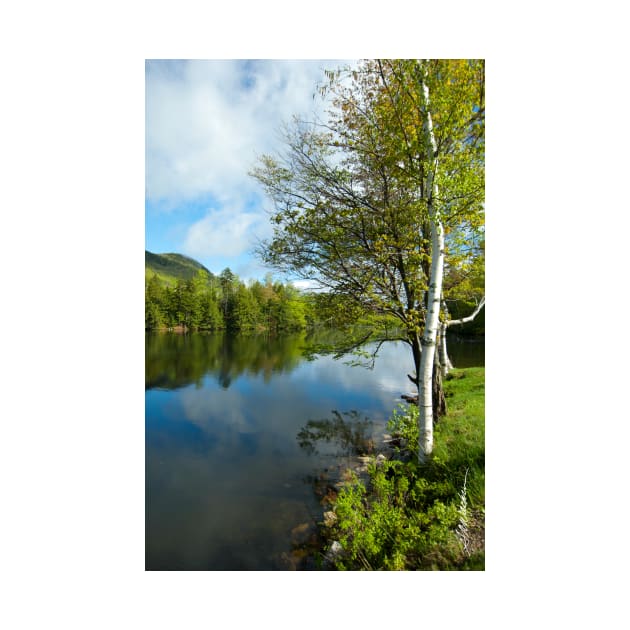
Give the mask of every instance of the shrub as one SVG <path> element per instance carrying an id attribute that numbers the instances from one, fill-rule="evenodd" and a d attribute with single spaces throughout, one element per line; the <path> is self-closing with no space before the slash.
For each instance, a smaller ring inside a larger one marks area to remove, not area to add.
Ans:
<path id="1" fill-rule="evenodd" d="M 463 547 L 468 535 L 467 523 L 462 523 L 469 508 L 483 515 L 485 470 L 483 399 L 483 369 L 468 370 L 466 379 L 458 379 L 453 388 L 453 409 L 436 427 L 436 447 L 431 459 L 421 466 L 417 461 L 418 425 L 418 408 L 413 405 L 402 405 L 394 410 L 388 424 L 389 433 L 399 438 L 399 459 L 371 464 L 369 468 L 370 479 L 367 488 L 355 475 L 351 483 L 342 489 L 334 506 L 338 519 L 333 531 L 345 551 L 334 563 L 337 569 L 398 570 L 420 569 L 439 570 L 483 570 L 484 551 L 478 547 L 469 552 Z M 480 543 L 483 548 L 483 524 L 480 524 Z"/>

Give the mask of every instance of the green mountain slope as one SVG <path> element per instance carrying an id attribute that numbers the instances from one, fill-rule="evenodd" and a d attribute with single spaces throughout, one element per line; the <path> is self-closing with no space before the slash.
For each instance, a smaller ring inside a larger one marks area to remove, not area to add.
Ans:
<path id="1" fill-rule="evenodd" d="M 178 279 L 189 280 L 200 270 L 204 270 L 212 278 L 213 274 L 204 266 L 195 260 L 183 255 L 175 253 L 155 254 L 145 250 L 145 277 L 150 279 L 155 273 L 162 282 L 171 285 L 175 285 Z"/>

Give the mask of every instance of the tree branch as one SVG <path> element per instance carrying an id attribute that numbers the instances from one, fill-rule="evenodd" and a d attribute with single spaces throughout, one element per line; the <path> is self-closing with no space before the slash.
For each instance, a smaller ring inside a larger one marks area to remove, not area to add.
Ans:
<path id="1" fill-rule="evenodd" d="M 481 300 L 479 304 L 476 308 L 471 315 L 467 316 L 467 317 L 456 320 L 451 320 L 444 323 L 445 327 L 449 327 L 453 325 L 458 325 L 467 323 L 474 320 L 477 315 L 484 306 L 485 304 L 485 295 Z"/>

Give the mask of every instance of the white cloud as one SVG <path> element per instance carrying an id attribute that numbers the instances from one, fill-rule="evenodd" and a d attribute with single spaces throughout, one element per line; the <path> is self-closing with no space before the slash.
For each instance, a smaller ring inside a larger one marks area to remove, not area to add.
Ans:
<path id="1" fill-rule="evenodd" d="M 313 98 L 317 82 L 323 80 L 323 67 L 337 67 L 340 62 L 304 61 L 229 61 L 149 62 L 146 74 L 146 196 L 151 201 L 169 201 L 168 205 L 209 194 L 220 202 L 232 202 L 237 198 L 243 199 L 257 190 L 257 184 L 246 174 L 255 162 L 256 156 L 275 149 L 278 129 L 283 121 L 289 122 L 294 114 L 310 116 L 314 110 L 324 110 L 320 97 Z"/>
<path id="2" fill-rule="evenodd" d="M 291 282 L 295 287 L 301 290 L 311 290 L 320 289 L 320 286 L 318 282 L 314 280 L 304 279 L 298 279 Z"/>
<path id="3" fill-rule="evenodd" d="M 189 228 L 183 245 L 185 253 L 194 258 L 200 258 L 222 256 L 237 256 L 252 248 L 258 235 L 267 230 L 264 216 L 258 213 L 242 211 L 233 206 L 227 206 L 220 209 L 210 209 L 204 218 L 192 224 Z"/>

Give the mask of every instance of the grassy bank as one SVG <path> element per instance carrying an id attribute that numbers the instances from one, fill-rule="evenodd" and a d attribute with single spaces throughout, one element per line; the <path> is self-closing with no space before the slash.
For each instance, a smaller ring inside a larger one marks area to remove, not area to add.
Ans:
<path id="1" fill-rule="evenodd" d="M 392 459 L 375 459 L 369 468 L 369 481 L 366 485 L 356 478 L 339 492 L 333 507 L 334 517 L 328 514 L 325 533 L 329 548 L 335 540 L 338 554 L 328 556 L 335 569 L 362 570 L 484 570 L 485 468 L 484 389 L 485 368 L 453 370 L 445 384 L 449 413 L 439 421 L 434 432 L 435 446 L 431 462 L 421 466 L 417 463 L 417 407 L 411 406 L 401 407 L 394 412 L 389 427 L 397 445 Z"/>

